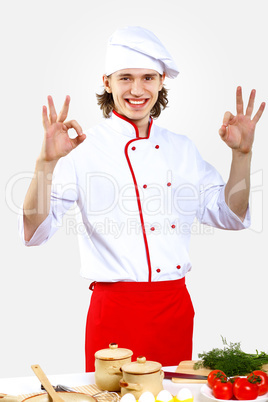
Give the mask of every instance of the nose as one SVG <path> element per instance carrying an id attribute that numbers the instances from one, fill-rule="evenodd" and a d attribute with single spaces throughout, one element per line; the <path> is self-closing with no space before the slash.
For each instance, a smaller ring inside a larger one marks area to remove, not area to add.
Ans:
<path id="1" fill-rule="evenodd" d="M 131 94 L 135 96 L 136 97 L 140 97 L 142 96 L 144 92 L 143 85 L 142 81 L 138 80 L 133 80 L 131 87 L 131 91 L 130 89 Z"/>

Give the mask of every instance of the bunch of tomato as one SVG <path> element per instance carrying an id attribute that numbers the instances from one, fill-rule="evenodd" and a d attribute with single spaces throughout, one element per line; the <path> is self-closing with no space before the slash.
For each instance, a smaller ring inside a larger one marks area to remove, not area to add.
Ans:
<path id="1" fill-rule="evenodd" d="M 208 385 L 212 390 L 214 397 L 218 399 L 226 400 L 230 400 L 231 398 L 239 400 L 253 400 L 260 396 L 265 395 L 268 391 L 268 376 L 265 372 L 260 370 L 256 370 L 251 373 L 246 377 L 233 377 L 228 379 L 224 372 L 220 370 L 212 370 L 208 376 L 207 381 Z"/>

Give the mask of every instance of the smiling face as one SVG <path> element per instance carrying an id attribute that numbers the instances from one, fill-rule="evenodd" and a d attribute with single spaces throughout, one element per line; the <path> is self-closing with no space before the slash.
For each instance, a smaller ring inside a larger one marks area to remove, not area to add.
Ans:
<path id="1" fill-rule="evenodd" d="M 112 74 L 108 77 L 104 75 L 103 80 L 106 91 L 112 93 L 116 112 L 132 121 L 139 127 L 143 125 L 148 125 L 150 112 L 157 100 L 159 91 L 162 89 L 165 75 L 161 76 L 156 70 L 133 68 L 135 69 L 128 69 L 120 70 Z"/>

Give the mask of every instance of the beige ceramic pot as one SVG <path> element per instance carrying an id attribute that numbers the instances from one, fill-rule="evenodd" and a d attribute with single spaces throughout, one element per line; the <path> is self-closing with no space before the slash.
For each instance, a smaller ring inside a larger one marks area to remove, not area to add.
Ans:
<path id="1" fill-rule="evenodd" d="M 161 370 L 162 366 L 159 362 L 147 361 L 145 357 L 138 357 L 136 362 L 127 363 L 122 366 L 123 377 L 120 383 L 122 396 L 128 393 L 132 393 L 137 400 L 143 392 L 148 391 L 152 392 L 154 394 L 155 398 L 159 392 L 163 389 L 164 372 Z"/>
<path id="2" fill-rule="evenodd" d="M 100 390 L 115 391 L 120 391 L 120 387 L 119 383 L 122 378 L 122 373 L 121 368 L 123 365 L 131 362 L 131 356 L 134 354 L 131 350 L 123 348 L 118 348 L 118 345 L 114 343 L 109 344 L 109 348 L 100 350 L 95 353 L 95 382 L 97 386 Z"/>

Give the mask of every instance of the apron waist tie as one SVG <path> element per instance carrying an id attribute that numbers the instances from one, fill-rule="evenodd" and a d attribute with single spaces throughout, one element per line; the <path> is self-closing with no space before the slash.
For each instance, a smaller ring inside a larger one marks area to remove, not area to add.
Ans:
<path id="1" fill-rule="evenodd" d="M 97 287 L 99 291 L 104 290 L 119 292 L 126 292 L 149 291 L 160 291 L 158 292 L 169 290 L 177 289 L 181 288 L 185 286 L 185 277 L 182 278 L 177 280 L 166 281 L 144 282 L 135 282 L 133 281 L 129 282 L 125 281 L 113 282 L 99 282 L 95 281 L 90 284 L 89 289 L 92 291 Z"/>

